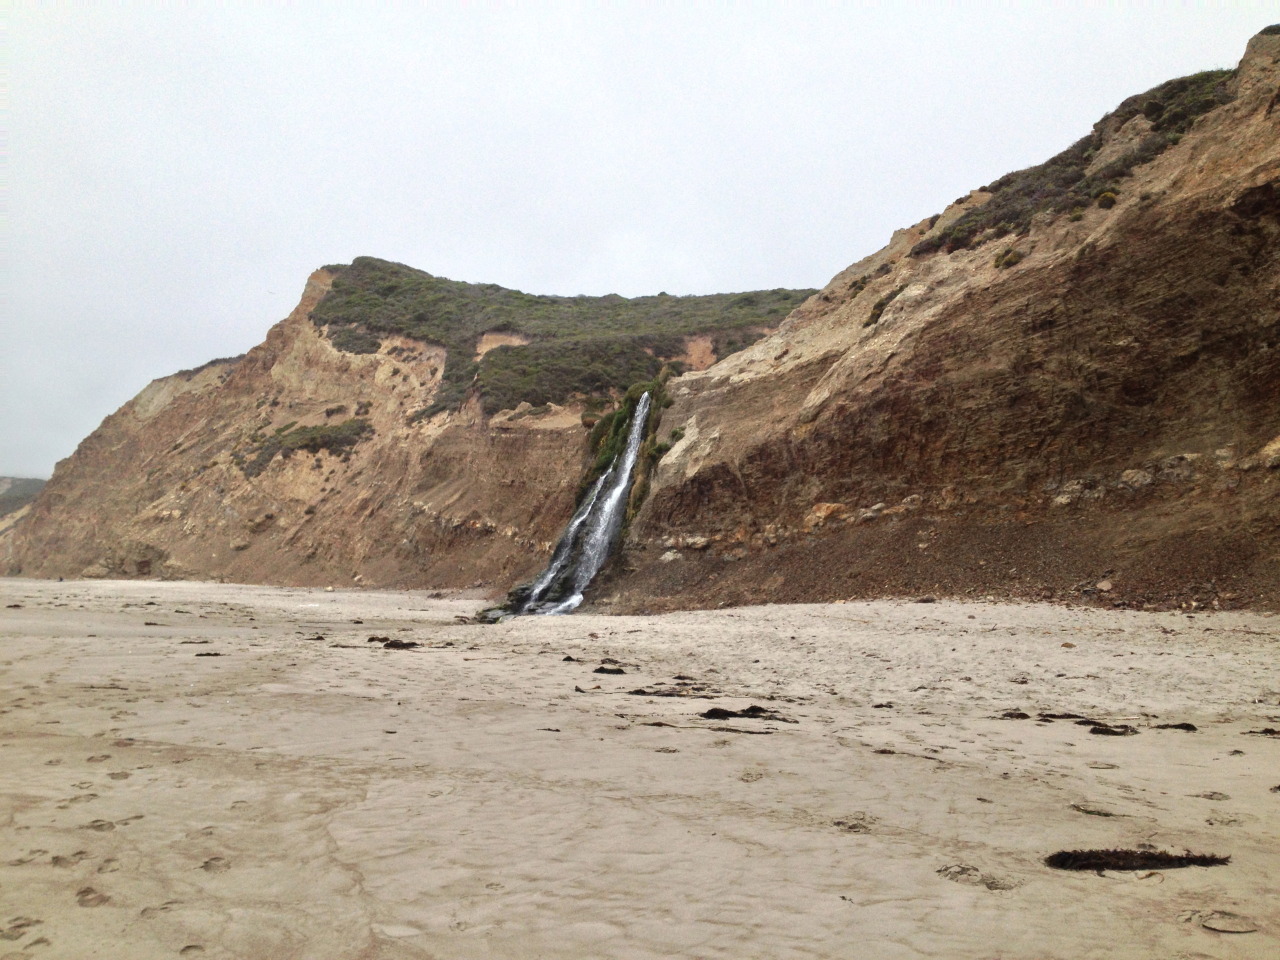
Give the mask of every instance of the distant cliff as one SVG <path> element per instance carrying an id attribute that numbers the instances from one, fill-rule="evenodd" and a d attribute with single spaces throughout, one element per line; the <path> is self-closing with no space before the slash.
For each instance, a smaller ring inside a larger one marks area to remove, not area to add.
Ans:
<path id="1" fill-rule="evenodd" d="M 13 535 L 11 569 L 27 575 L 193 576 L 267 582 L 445 586 L 484 584 L 501 590 L 538 570 L 569 513 L 592 453 L 590 427 L 630 383 L 675 369 L 657 437 L 645 447 L 646 478 L 621 559 L 587 599 L 615 611 L 926 593 L 1068 599 L 1127 606 L 1280 606 L 1280 30 L 1269 28 L 1250 42 L 1239 68 L 1176 79 L 1125 101 L 1077 143 L 1044 164 L 1004 176 L 894 236 L 886 247 L 845 269 L 820 291 L 769 291 L 709 298 L 558 298 L 466 285 L 372 258 L 313 274 L 299 308 L 247 356 L 157 381 L 110 418 L 62 465 Z"/>
<path id="2" fill-rule="evenodd" d="M 45 484 L 45 480 L 26 478 L 0 477 L 0 518 L 4 518 L 26 506 L 33 501 Z"/>
<path id="3" fill-rule="evenodd" d="M 17 523 L 27 514 L 29 507 L 45 484 L 44 480 L 27 478 L 0 477 L 0 571 L 7 565 L 11 546 L 11 534 Z"/>

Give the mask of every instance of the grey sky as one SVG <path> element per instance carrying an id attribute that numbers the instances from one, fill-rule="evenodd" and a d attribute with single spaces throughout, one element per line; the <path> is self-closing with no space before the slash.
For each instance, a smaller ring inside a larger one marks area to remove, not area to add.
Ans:
<path id="1" fill-rule="evenodd" d="M 824 284 L 833 274 L 965 191 L 1065 148 L 1122 99 L 1172 77 L 1237 63 L 1248 37 L 1280 18 L 1278 3 L 845 3 L 231 4 L 36 6 L 18 1 L 10 14 L 9 192 L 0 370 L 0 475 L 46 476 L 100 421 L 154 378 L 250 348 L 292 308 L 311 269 L 364 254 L 400 261 L 442 276 L 555 294 L 699 293 Z"/>

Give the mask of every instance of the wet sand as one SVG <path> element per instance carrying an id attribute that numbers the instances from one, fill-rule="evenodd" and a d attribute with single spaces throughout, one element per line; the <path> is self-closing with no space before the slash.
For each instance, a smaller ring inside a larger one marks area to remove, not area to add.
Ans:
<path id="1" fill-rule="evenodd" d="M 1252 732 L 1280 728 L 1280 618 L 1256 613 L 1155 614 L 1031 605 L 884 602 L 747 608 L 656 616 L 524 618 L 490 627 L 456 622 L 482 605 L 480 597 L 285 589 L 190 583 L 0 581 L 0 958 L 366 958 L 1271 958 L 1280 950 L 1280 738 Z M 1043 863 L 1052 852 L 1099 847 L 1230 855 L 1225 866 L 1133 871 L 1061 872 Z M 699 714 L 758 707 L 747 717 Z M 421 645 L 393 650 L 371 636 Z"/>

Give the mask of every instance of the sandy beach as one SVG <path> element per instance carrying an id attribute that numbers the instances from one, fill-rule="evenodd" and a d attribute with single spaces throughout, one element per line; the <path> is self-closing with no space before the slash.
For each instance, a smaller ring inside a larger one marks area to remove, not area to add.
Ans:
<path id="1" fill-rule="evenodd" d="M 1271 958 L 1280 953 L 1280 752 L 1280 708 L 1280 616 L 1252 613 L 1145 613 L 1040 605 L 885 602 L 741 608 L 646 617 L 548 616 L 485 626 L 458 622 L 483 605 L 480 596 L 271 588 L 198 583 L 0 581 L 0 960 L 7 958 L 703 958 Z M 1061 871 L 1043 863 L 1055 851 L 1115 848 L 1229 856 L 1226 865 L 1135 871 Z"/>

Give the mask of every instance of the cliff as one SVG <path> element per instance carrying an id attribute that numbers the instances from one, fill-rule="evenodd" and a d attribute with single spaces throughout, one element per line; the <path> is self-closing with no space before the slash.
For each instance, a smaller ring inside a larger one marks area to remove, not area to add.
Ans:
<path id="1" fill-rule="evenodd" d="M 590 458 L 588 429 L 633 379 L 675 364 L 696 368 L 772 329 L 810 290 L 701 297 L 538 298 L 490 285 L 461 284 L 370 257 L 348 266 L 323 268 L 311 275 L 298 306 L 250 353 L 156 380 L 102 423 L 55 472 L 46 488 L 14 531 L 7 555 L 8 571 L 31 576 L 196 578 L 303 585 L 351 584 L 445 587 L 505 585 L 537 572 L 572 507 Z M 572 361 L 573 378 L 560 368 Z"/>
<path id="2" fill-rule="evenodd" d="M 1151 94 L 1207 96 L 1197 117 L 1173 115 L 1177 132 L 1161 134 L 1159 117 L 1174 112 L 1146 94 L 1101 121 L 1091 136 L 1041 168 L 1020 172 L 895 235 L 889 246 L 840 273 L 769 338 L 711 368 L 676 380 L 662 429 L 679 438 L 654 470 L 649 497 L 633 525 L 625 577 L 615 578 L 610 597 L 626 609 L 921 593 L 1090 598 L 1118 604 L 1280 604 L 1280 49 L 1275 29 L 1253 38 L 1238 70 L 1223 78 L 1205 75 Z M 1070 164 L 1079 163 L 1083 187 L 1070 181 Z"/>
<path id="3" fill-rule="evenodd" d="M 619 611 L 919 593 L 1085 599 L 1119 605 L 1280 605 L 1280 34 L 1272 27 L 1252 40 L 1238 69 L 1177 79 L 1124 102 L 1078 143 L 1041 166 L 1007 175 L 907 229 L 791 310 L 809 292 L 771 291 L 721 298 L 545 298 L 454 283 L 372 259 L 314 273 L 298 309 L 248 355 L 157 381 L 110 418 L 62 465 L 13 535 L 11 569 L 27 575 L 194 576 L 253 582 L 507 587 L 538 570 L 569 513 L 590 454 L 585 428 L 619 389 L 673 361 L 688 371 L 666 383 L 669 395 L 623 555 L 594 599 Z"/>

